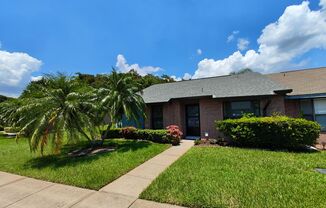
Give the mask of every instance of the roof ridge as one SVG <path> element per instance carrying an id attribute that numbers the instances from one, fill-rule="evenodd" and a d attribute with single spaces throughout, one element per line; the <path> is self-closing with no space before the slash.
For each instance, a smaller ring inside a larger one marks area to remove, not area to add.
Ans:
<path id="1" fill-rule="evenodd" d="M 186 80 L 175 81 L 175 82 L 160 83 L 152 85 L 149 87 L 154 86 L 161 85 L 170 84 L 174 84 L 182 82 L 196 81 L 206 79 L 220 78 L 225 77 L 237 76 L 242 75 L 249 73 L 264 75 L 258 72 L 254 72 L 254 71 L 252 72 L 247 72 L 239 74 L 235 74 L 221 75 L 217 76 L 205 77 L 192 79 Z"/>
<path id="2" fill-rule="evenodd" d="M 277 72 L 266 74 L 265 75 L 277 74 L 284 73 L 289 73 L 303 71 L 313 70 L 326 69 L 326 66 L 321 66 L 323 67 L 315 67 L 311 68 L 299 69 L 289 70 Z"/>

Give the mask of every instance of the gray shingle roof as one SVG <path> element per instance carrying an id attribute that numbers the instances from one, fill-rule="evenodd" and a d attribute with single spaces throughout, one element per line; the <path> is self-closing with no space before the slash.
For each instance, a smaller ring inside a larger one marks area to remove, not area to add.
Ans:
<path id="1" fill-rule="evenodd" d="M 199 79 L 162 84 L 153 85 L 143 90 L 142 96 L 146 104 L 147 103 L 154 103 L 167 102 L 172 99 L 182 98 L 209 96 L 213 98 L 224 98 L 233 97 L 252 96 L 271 95 L 275 95 L 275 91 L 289 90 L 289 88 L 275 82 L 265 76 L 258 73 L 250 72 L 244 74 L 223 76 Z"/>
<path id="2" fill-rule="evenodd" d="M 296 95 L 300 95 L 317 94 L 326 93 L 326 67 L 322 67 L 320 68 L 308 69 L 283 72 L 278 73 L 268 74 L 266 76 L 276 82 L 287 86 L 293 89 L 293 92 L 288 95 L 291 96 Z"/>

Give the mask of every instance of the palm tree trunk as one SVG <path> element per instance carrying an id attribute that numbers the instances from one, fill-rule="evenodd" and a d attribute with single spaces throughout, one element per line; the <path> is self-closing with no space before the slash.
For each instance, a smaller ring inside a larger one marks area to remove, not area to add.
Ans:
<path id="1" fill-rule="evenodd" d="M 106 130 L 102 136 L 101 134 L 102 144 L 104 143 L 104 139 L 106 139 L 108 135 L 109 131 L 111 128 L 113 124 L 111 123 L 113 122 L 109 122 L 108 126 Z"/>

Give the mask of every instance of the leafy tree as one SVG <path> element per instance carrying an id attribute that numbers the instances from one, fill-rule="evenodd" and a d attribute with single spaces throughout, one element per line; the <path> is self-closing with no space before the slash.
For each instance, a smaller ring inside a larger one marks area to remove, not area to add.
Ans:
<path id="1" fill-rule="evenodd" d="M 46 89 L 44 88 L 46 83 L 46 79 L 43 78 L 37 81 L 33 81 L 29 83 L 23 91 L 19 98 L 42 97 L 44 93 L 42 90 Z"/>
<path id="2" fill-rule="evenodd" d="M 77 74 L 76 72 L 76 81 L 78 81 L 86 84 L 94 88 L 98 89 L 107 85 L 108 79 L 107 75 L 97 74 L 98 75 L 84 74 L 78 72 Z"/>
<path id="3" fill-rule="evenodd" d="M 93 129 L 94 124 L 92 118 L 92 114 L 96 107 L 93 102 L 95 95 L 92 89 L 75 81 L 71 78 L 59 73 L 55 75 L 46 75 L 43 79 L 42 84 L 33 85 L 31 88 L 37 87 L 37 94 L 33 96 L 34 91 L 32 90 L 27 93 L 28 96 L 24 96 L 13 104 L 12 101 L 0 104 L 0 112 L 8 116 L 6 120 L 16 126 L 22 127 L 20 133 L 27 131 L 31 132 L 30 143 L 30 147 L 33 152 L 40 149 L 42 154 L 47 143 L 52 142 L 55 153 L 59 152 L 66 134 L 69 141 L 77 141 L 81 136 L 92 142 L 94 138 L 95 133 Z"/>
<path id="4" fill-rule="evenodd" d="M 9 99 L 10 99 L 10 98 L 3 95 L 0 95 L 0 103 L 5 101 Z"/>
<path id="5" fill-rule="evenodd" d="M 141 87 L 139 83 L 134 78 L 132 74 L 128 73 L 119 73 L 113 70 L 111 74 L 107 77 L 109 78 L 108 87 L 106 90 L 107 94 L 103 97 L 102 101 L 102 105 L 107 107 L 110 119 L 111 119 L 111 124 L 108 128 L 112 125 L 116 124 L 122 120 L 123 115 L 125 115 L 127 119 L 132 119 L 138 122 L 139 116 L 145 116 L 144 109 L 145 111 L 145 104 L 141 96 L 140 91 Z"/>
<path id="6" fill-rule="evenodd" d="M 143 76 L 140 75 L 133 69 L 126 73 L 133 77 L 133 79 L 139 83 L 139 87 L 141 90 L 146 88 L 152 85 L 156 84 L 172 82 L 175 82 L 175 80 L 169 76 L 167 75 L 162 75 L 161 77 L 154 75 L 150 74 Z M 94 75 L 88 74 L 76 73 L 76 80 L 80 82 L 84 83 L 97 89 L 104 88 L 108 88 L 107 84 L 109 81 L 109 75 L 111 74 L 104 75 L 100 74 Z"/>

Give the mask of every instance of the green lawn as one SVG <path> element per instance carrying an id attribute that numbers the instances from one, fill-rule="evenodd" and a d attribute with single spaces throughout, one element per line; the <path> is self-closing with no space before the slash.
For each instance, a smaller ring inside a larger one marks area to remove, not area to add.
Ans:
<path id="1" fill-rule="evenodd" d="M 141 198 L 160 202 L 164 202 L 192 207 L 315 207 L 326 207 L 326 176 L 316 172 L 314 168 L 318 167 L 322 168 L 326 168 L 326 152 L 318 153 L 298 153 L 280 152 L 246 149 L 237 148 L 215 147 L 194 147 L 163 173 L 141 194 Z"/>
<path id="2" fill-rule="evenodd" d="M 66 145 L 62 151 L 61 155 L 55 156 L 50 155 L 42 157 L 31 153 L 26 139 L 20 139 L 17 145 L 14 139 L 4 138 L 0 136 L 0 171 L 4 171 L 49 181 L 93 189 L 97 190 L 132 169 L 169 147 L 169 145 L 163 144 L 158 144 L 145 141 L 115 140 L 105 142 L 105 145 L 114 146 L 116 151 L 92 156 L 88 156 L 76 158 L 68 157 L 67 153 L 76 148 L 76 145 Z M 77 146 L 82 146 L 87 143 L 81 143 Z"/>

